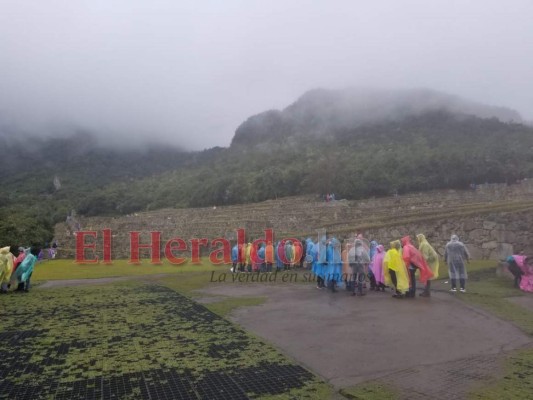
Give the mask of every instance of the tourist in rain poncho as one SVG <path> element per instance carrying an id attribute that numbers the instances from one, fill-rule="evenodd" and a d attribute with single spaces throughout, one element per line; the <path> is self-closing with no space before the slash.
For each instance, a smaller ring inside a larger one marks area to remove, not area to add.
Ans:
<path id="1" fill-rule="evenodd" d="M 426 286 L 423 293 L 420 294 L 420 296 L 425 297 L 430 297 L 431 281 L 437 279 L 439 275 L 439 260 L 437 252 L 434 249 L 429 243 L 423 234 L 418 234 L 417 238 L 419 246 L 419 250 L 431 270 L 433 277 L 427 280 Z"/>
<path id="2" fill-rule="evenodd" d="M 383 264 L 383 260 L 385 255 L 384 246 L 379 244 L 376 248 L 376 252 L 372 261 L 371 266 L 374 276 L 376 280 L 376 291 L 380 290 L 385 291 L 385 278 Z"/>
<path id="3" fill-rule="evenodd" d="M 258 260 L 260 267 L 259 265 L 259 270 L 262 272 L 266 272 L 265 251 L 266 253 L 265 244 L 261 242 L 260 247 L 257 253 Z"/>
<path id="4" fill-rule="evenodd" d="M 40 248 L 32 248 L 18 267 L 15 272 L 16 276 L 16 281 L 18 282 L 18 286 L 17 291 L 29 291 L 30 285 L 30 279 L 32 275 L 37 258 L 41 250 Z"/>
<path id="5" fill-rule="evenodd" d="M 285 268 L 289 271 L 294 264 L 294 262 L 295 254 L 293 245 L 291 241 L 286 241 L 284 249 L 285 251 L 285 258 L 284 262 L 285 264 Z"/>
<path id="6" fill-rule="evenodd" d="M 7 293 L 8 287 L 13 271 L 14 271 L 15 261 L 19 254 L 19 250 L 17 246 L 6 247 L 0 248 L 0 293 Z"/>
<path id="7" fill-rule="evenodd" d="M 345 287 L 347 291 L 352 291 L 352 282 L 354 278 L 352 276 L 352 270 L 350 266 L 349 259 L 349 250 L 353 247 L 353 243 L 347 241 L 344 245 L 344 249 L 341 254 L 342 262 L 342 279 L 345 283 Z"/>
<path id="8" fill-rule="evenodd" d="M 340 281 L 342 273 L 341 247 L 340 243 L 336 238 L 332 238 L 326 250 L 327 267 L 326 272 L 326 285 L 330 288 L 332 292 L 335 292 L 337 286 Z"/>
<path id="9" fill-rule="evenodd" d="M 506 261 L 508 266 L 509 271 L 515 276 L 515 287 L 519 288 L 526 292 L 533 292 L 533 258 L 522 254 L 518 255 L 512 255 L 508 257 Z"/>
<path id="10" fill-rule="evenodd" d="M 241 272 L 245 272 L 246 270 L 246 255 L 247 247 L 246 243 L 243 243 L 238 246 L 240 246 L 239 250 L 240 260 L 239 259 L 240 263 L 239 268 Z"/>
<path id="11" fill-rule="evenodd" d="M 459 241 L 458 235 L 451 235 L 451 240 L 446 244 L 444 258 L 448 265 L 449 275 L 451 282 L 451 287 L 450 291 L 455 292 L 457 291 L 457 280 L 459 280 L 460 286 L 460 291 L 464 293 L 466 291 L 465 284 L 468 277 L 465 262 L 469 263 L 470 255 L 465 245 Z"/>
<path id="12" fill-rule="evenodd" d="M 231 271 L 232 273 L 236 273 L 238 269 L 238 265 L 239 253 L 238 244 L 234 244 L 236 245 L 232 248 L 231 254 L 232 266 Z"/>
<path id="13" fill-rule="evenodd" d="M 377 285 L 373 270 L 372 269 L 372 261 L 376 253 L 377 245 L 379 244 L 375 241 L 373 239 L 370 243 L 369 251 L 368 252 L 370 260 L 370 262 L 368 270 L 368 277 L 370 281 L 370 290 L 377 290 Z"/>
<path id="14" fill-rule="evenodd" d="M 521 278 L 520 285 L 520 289 L 526 292 L 533 293 L 533 257 L 526 257 L 523 261 L 522 267 L 521 267 L 524 273 Z"/>
<path id="15" fill-rule="evenodd" d="M 370 246 L 368 254 L 369 254 L 370 260 L 371 261 L 373 261 L 375 255 L 377 251 L 377 249 L 378 243 L 374 240 L 373 239 L 370 243 Z"/>
<path id="16" fill-rule="evenodd" d="M 252 244 L 250 243 L 249 242 L 246 246 L 245 258 L 246 262 L 246 269 L 248 272 L 252 272 L 252 262 L 251 260 Z"/>
<path id="17" fill-rule="evenodd" d="M 506 262 L 508 270 L 513 274 L 514 278 L 514 287 L 519 289 L 520 285 L 521 279 L 524 274 L 524 268 L 526 256 L 522 255 L 512 255 L 507 257 Z"/>
<path id="18" fill-rule="evenodd" d="M 427 282 L 433 275 L 430 269 L 420 251 L 413 246 L 411 242 L 410 236 L 406 236 L 401 239 L 402 247 L 402 257 L 409 272 L 410 288 L 407 297 L 414 298 L 416 295 L 416 271 L 419 270 L 419 278 L 421 283 L 426 284 Z"/>
<path id="19" fill-rule="evenodd" d="M 313 272 L 317 277 L 317 288 L 321 289 L 325 287 L 325 276 L 327 265 L 327 241 L 325 236 L 322 236 L 318 242 L 314 246 L 313 250 L 315 262 L 314 263 L 314 268 Z"/>
<path id="20" fill-rule="evenodd" d="M 314 244 L 311 238 L 307 238 L 305 242 L 305 253 L 304 264 L 306 269 L 311 269 L 313 260 L 312 254 L 311 254 L 313 250 Z"/>
<path id="21" fill-rule="evenodd" d="M 395 291 L 393 297 L 402 298 L 409 289 L 409 280 L 406 267 L 401 255 L 401 244 L 399 240 L 396 240 L 390 243 L 390 248 L 386 253 L 383 262 L 383 266 L 386 283 L 386 285 L 394 287 Z"/>
<path id="22" fill-rule="evenodd" d="M 353 282 L 353 288 L 352 295 L 356 296 L 356 290 L 358 296 L 362 296 L 366 294 L 363 291 L 363 284 L 365 280 L 365 272 L 369 263 L 370 263 L 370 258 L 368 252 L 364 247 L 362 240 L 356 239 L 354 243 L 354 247 L 349 250 L 348 254 L 348 258 L 352 272 L 354 281 Z"/>
<path id="23" fill-rule="evenodd" d="M 283 247 L 281 242 L 279 241 L 278 241 L 275 247 L 276 266 L 277 270 L 277 271 L 281 271 L 283 268 L 282 255 L 284 251 L 284 247 Z"/>
<path id="24" fill-rule="evenodd" d="M 275 257 L 274 256 L 274 248 L 272 244 L 273 243 L 269 241 L 266 246 L 265 251 L 265 255 L 266 271 L 271 274 L 274 261 Z"/>

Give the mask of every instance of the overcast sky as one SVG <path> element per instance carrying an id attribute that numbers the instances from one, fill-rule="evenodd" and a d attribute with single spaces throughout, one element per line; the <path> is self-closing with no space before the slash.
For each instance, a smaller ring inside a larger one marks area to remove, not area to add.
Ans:
<path id="1" fill-rule="evenodd" d="M 7 124 L 35 132 L 50 132 L 65 126 L 79 126 L 95 130 L 104 137 L 131 143 L 142 137 L 197 149 L 228 145 L 238 125 L 251 115 L 273 108 L 284 108 L 309 89 L 320 87 L 376 86 L 382 88 L 432 88 L 490 104 L 515 108 L 526 119 L 533 119 L 533 1 L 369 0 L 348 1 L 234 0 L 205 1 L 157 0 L 0 0 L 0 126 Z"/>

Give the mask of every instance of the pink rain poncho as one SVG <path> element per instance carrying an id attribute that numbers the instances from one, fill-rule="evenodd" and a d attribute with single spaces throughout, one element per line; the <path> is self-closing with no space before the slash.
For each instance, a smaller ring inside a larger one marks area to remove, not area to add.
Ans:
<path id="1" fill-rule="evenodd" d="M 376 248 L 376 252 L 373 259 L 371 266 L 372 271 L 378 284 L 385 284 L 385 276 L 383 268 L 383 260 L 385 256 L 384 246 L 379 244 Z"/>
<path id="2" fill-rule="evenodd" d="M 514 260 L 523 273 L 520 283 L 520 289 L 526 292 L 533 292 L 533 258 L 520 255 L 513 255 Z"/>

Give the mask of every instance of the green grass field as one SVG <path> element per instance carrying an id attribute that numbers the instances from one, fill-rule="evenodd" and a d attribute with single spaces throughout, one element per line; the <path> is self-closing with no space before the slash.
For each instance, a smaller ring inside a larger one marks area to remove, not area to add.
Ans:
<path id="1" fill-rule="evenodd" d="M 14 293 L 0 298 L 3 309 L 12 311 L 3 316 L 0 327 L 0 382 L 0 398 L 59 398 L 78 399 L 101 398 L 214 398 L 243 399 L 247 398 L 286 399 L 296 398 L 321 399 L 329 397 L 331 388 L 313 374 L 299 366 L 269 345 L 190 299 L 161 284 L 132 281 L 72 288 L 36 289 L 27 294 Z M 215 307 L 222 314 L 236 305 L 223 303 Z M 260 299 L 250 302 L 256 305 Z"/>
<path id="2" fill-rule="evenodd" d="M 70 260 L 50 260 L 38 263 L 35 268 L 32 278 L 35 281 L 78 279 L 90 279 L 112 277 L 137 276 L 160 274 L 171 274 L 189 272 L 202 272 L 216 270 L 229 270 L 230 266 L 216 266 L 209 263 L 174 265 L 166 262 L 161 265 L 152 265 L 146 259 L 142 264 L 138 265 L 129 264 L 127 260 L 115 260 L 112 265 L 101 264 L 77 264 Z"/>

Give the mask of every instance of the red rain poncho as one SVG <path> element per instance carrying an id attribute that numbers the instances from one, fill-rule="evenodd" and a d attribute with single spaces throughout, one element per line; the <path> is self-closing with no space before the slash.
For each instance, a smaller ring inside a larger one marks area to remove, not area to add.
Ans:
<path id="1" fill-rule="evenodd" d="M 424 284 L 434 276 L 431 270 L 420 252 L 415 246 L 411 244 L 410 237 L 406 236 L 401 239 L 402 247 L 402 256 L 405 263 L 408 268 L 412 264 L 419 269 L 419 281 Z"/>

